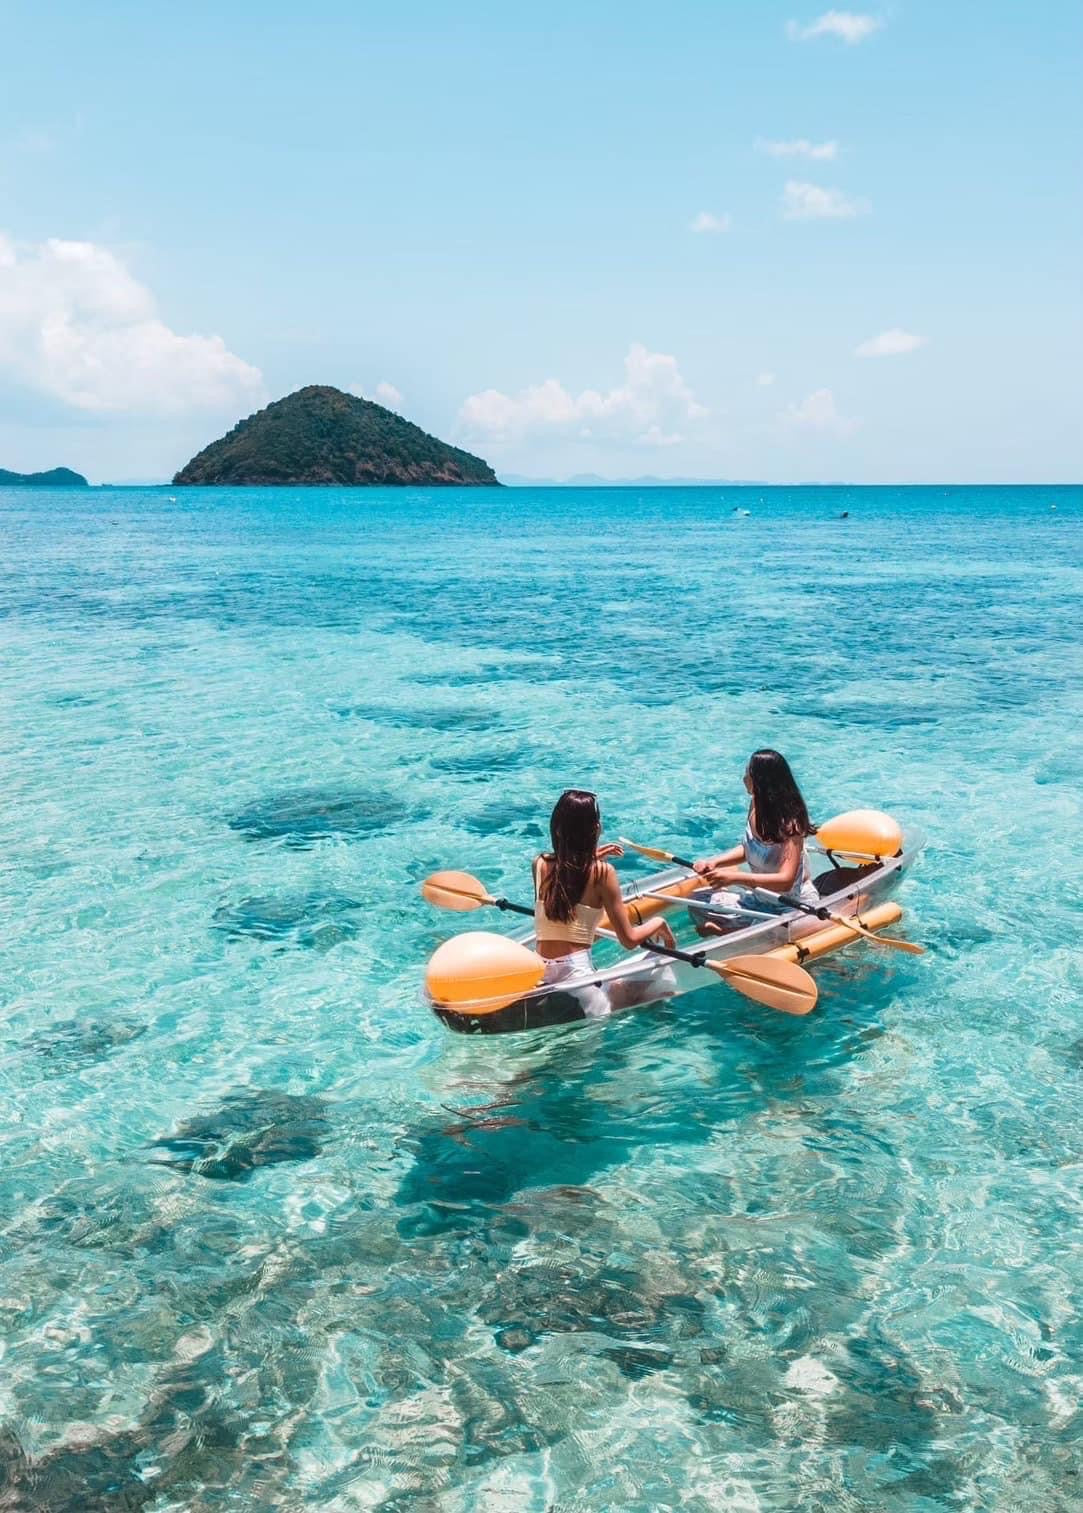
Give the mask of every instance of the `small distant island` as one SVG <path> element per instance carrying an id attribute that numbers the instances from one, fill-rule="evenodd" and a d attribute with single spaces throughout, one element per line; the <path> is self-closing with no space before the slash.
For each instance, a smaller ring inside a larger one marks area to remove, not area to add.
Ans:
<path id="1" fill-rule="evenodd" d="M 72 487 L 89 487 L 87 478 L 71 469 L 59 467 L 45 471 L 33 473 L 20 473 L 0 468 L 0 487 L 14 486 L 67 488 Z"/>
<path id="2" fill-rule="evenodd" d="M 306 386 L 242 421 L 227 434 L 198 453 L 172 479 L 178 485 L 498 485 L 493 468 L 479 458 L 443 442 L 384 407 L 329 386 Z"/>

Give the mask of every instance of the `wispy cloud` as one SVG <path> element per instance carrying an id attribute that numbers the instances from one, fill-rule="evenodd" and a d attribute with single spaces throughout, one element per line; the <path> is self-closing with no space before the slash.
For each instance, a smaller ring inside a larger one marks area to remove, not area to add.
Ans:
<path id="1" fill-rule="evenodd" d="M 791 140 L 773 140 L 757 139 L 756 146 L 757 150 L 775 158 L 798 158 L 827 161 L 833 160 L 838 156 L 839 143 L 833 139 L 818 144 L 803 138 Z"/>
<path id="2" fill-rule="evenodd" d="M 770 386 L 775 382 L 776 376 L 774 372 L 765 371 L 758 374 L 755 381 L 757 386 L 763 387 Z"/>
<path id="3" fill-rule="evenodd" d="M 82 411 L 178 414 L 198 410 L 231 410 L 263 399 L 263 381 L 259 370 L 229 351 L 218 335 L 178 335 L 158 317 L 153 296 L 110 250 L 92 243 L 51 239 L 39 244 L 21 246 L 0 234 L 0 373 Z"/>
<path id="4" fill-rule="evenodd" d="M 517 439 L 530 435 L 559 433 L 657 446 L 673 445 L 682 439 L 680 426 L 708 414 L 685 381 L 673 356 L 649 351 L 637 342 L 627 352 L 623 382 L 607 391 L 588 389 L 574 395 L 554 378 L 511 395 L 491 388 L 468 397 L 460 409 L 459 422 L 465 434 L 497 440 Z"/>
<path id="5" fill-rule="evenodd" d="M 785 183 L 782 199 L 782 213 L 784 218 L 790 220 L 849 219 L 867 213 L 870 208 L 868 201 L 849 197 L 842 191 L 836 188 L 827 188 L 807 182 L 792 180 Z"/>
<path id="6" fill-rule="evenodd" d="M 861 424 L 858 419 L 844 416 L 838 412 L 832 390 L 823 388 L 812 393 L 799 403 L 789 405 L 781 417 L 786 424 L 800 428 L 843 437 L 853 434 Z"/>
<path id="7" fill-rule="evenodd" d="M 810 23 L 803 25 L 793 20 L 787 23 L 786 32 L 791 41 L 807 41 L 827 36 L 834 37 L 849 45 L 855 45 L 865 40 L 884 25 L 883 19 L 871 15 L 833 10 L 829 10 Z"/>
<path id="8" fill-rule="evenodd" d="M 700 234 L 708 233 L 723 233 L 728 231 L 731 227 L 732 222 L 729 214 L 716 214 L 706 211 L 700 211 L 689 224 L 689 228 L 692 232 Z"/>
<path id="9" fill-rule="evenodd" d="M 398 388 L 387 380 L 380 380 L 370 393 L 368 386 L 356 383 L 349 386 L 349 392 L 361 398 L 374 400 L 388 407 L 396 408 L 402 405 L 404 396 Z"/>
<path id="10" fill-rule="evenodd" d="M 658 424 L 653 424 L 636 439 L 640 444 L 649 446 L 664 447 L 676 445 L 685 440 L 680 432 L 665 432 Z"/>
<path id="11" fill-rule="evenodd" d="M 891 328 L 859 344 L 855 349 L 855 355 L 859 357 L 884 357 L 902 355 L 912 352 L 927 344 L 927 338 L 899 328 Z"/>

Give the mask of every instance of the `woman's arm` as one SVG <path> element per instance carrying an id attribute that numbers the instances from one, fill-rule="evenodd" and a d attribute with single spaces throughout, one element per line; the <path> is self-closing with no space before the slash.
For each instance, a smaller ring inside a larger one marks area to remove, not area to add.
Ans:
<path id="1" fill-rule="evenodd" d="M 803 843 L 800 837 L 794 837 L 786 843 L 782 864 L 778 871 L 771 873 L 754 873 L 724 864 L 711 868 L 707 875 L 707 880 L 716 887 L 726 887 L 734 885 L 763 887 L 773 892 L 784 893 L 794 885 L 799 874 L 803 850 Z"/>
<path id="2" fill-rule="evenodd" d="M 716 869 L 722 867 L 734 865 L 745 860 L 745 849 L 743 844 L 713 857 L 695 861 L 693 870 L 698 874 L 703 875 Z"/>
<path id="3" fill-rule="evenodd" d="M 674 939 L 671 929 L 665 921 L 657 918 L 640 924 L 633 924 L 621 895 L 619 880 L 612 866 L 606 864 L 601 882 L 601 890 L 608 920 L 624 949 L 634 949 L 653 937 L 657 936 L 663 945 L 674 947 Z"/>

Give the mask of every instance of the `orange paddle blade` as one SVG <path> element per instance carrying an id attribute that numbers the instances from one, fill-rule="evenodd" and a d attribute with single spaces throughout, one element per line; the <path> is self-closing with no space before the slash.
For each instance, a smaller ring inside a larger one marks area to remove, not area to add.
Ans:
<path id="1" fill-rule="evenodd" d="M 431 904 L 437 907 L 456 912 L 469 912 L 492 902 L 492 898 L 478 879 L 464 872 L 449 870 L 430 875 L 421 885 L 422 896 Z"/>
<path id="2" fill-rule="evenodd" d="M 718 963 L 710 962 L 704 963 L 732 987 L 751 999 L 780 1011 L 794 1015 L 805 1015 L 815 1007 L 818 997 L 817 984 L 804 969 L 792 963 L 759 955 L 744 955 Z"/>
<path id="3" fill-rule="evenodd" d="M 864 926 L 857 917 L 848 917 L 832 916 L 836 921 L 856 930 L 859 935 L 882 946 L 912 954 L 925 954 L 925 947 L 917 943 L 900 938 L 886 936 L 875 933 Z"/>
<path id="4" fill-rule="evenodd" d="M 925 946 L 903 939 L 881 935 L 868 928 L 861 919 L 859 911 L 853 914 L 842 915 L 837 913 L 831 913 L 827 916 L 831 921 L 852 930 L 859 936 L 887 948 L 900 950 L 910 954 L 925 954 Z M 856 900 L 860 909 L 866 908 L 868 902 L 867 898 L 863 896 Z"/>
<path id="5" fill-rule="evenodd" d="M 662 862 L 669 862 L 674 860 L 672 854 L 660 848 L 650 847 L 637 843 L 625 837 L 619 837 L 620 844 L 650 859 Z"/>

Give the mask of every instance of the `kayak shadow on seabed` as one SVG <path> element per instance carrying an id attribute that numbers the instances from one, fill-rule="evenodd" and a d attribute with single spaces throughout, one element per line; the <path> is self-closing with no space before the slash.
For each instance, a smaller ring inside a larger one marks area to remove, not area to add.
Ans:
<path id="1" fill-rule="evenodd" d="M 828 968 L 837 986 L 814 1019 L 782 1017 L 715 987 L 605 1020 L 501 1039 L 500 1044 L 450 1041 L 440 1068 L 429 1076 L 443 1108 L 455 1115 L 406 1138 L 415 1158 L 396 1195 L 396 1206 L 408 1211 L 399 1223 L 403 1237 L 474 1227 L 515 1194 L 538 1186 L 587 1184 L 595 1174 L 626 1160 L 635 1148 L 707 1142 L 718 1133 L 799 1101 L 804 1125 L 832 1122 L 812 1107 L 839 1091 L 839 1072 L 887 1033 L 876 1020 L 900 969 L 852 955 Z M 689 1081 L 683 1056 L 692 1042 L 710 1036 L 712 1076 Z M 676 1081 L 666 1059 L 670 1055 L 680 1067 Z M 865 985 L 876 984 L 876 1001 L 865 996 Z"/>

